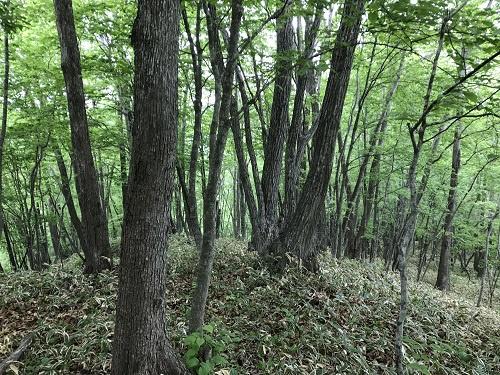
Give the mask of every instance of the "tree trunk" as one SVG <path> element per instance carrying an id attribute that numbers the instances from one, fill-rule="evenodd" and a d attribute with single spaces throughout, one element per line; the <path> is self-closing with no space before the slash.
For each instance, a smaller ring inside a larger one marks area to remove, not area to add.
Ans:
<path id="1" fill-rule="evenodd" d="M 246 237 L 246 201 L 243 188 L 242 177 L 241 178 L 242 173 L 241 173 L 238 168 L 238 182 L 239 202 L 240 206 L 239 210 L 240 218 L 240 236 L 243 241 Z"/>
<path id="2" fill-rule="evenodd" d="M 92 156 L 86 110 L 80 59 L 80 55 L 75 27 L 71 0 L 54 0 L 57 27 L 61 46 L 61 65 L 65 81 L 71 130 L 71 137 L 73 149 L 73 163 L 76 180 L 76 185 L 81 212 L 83 232 L 88 246 L 84 248 L 85 252 L 85 273 L 91 273 L 99 272 L 103 267 L 107 266 L 105 262 L 101 260 L 101 256 L 110 257 L 110 248 L 107 224 L 99 193 L 97 174 Z"/>
<path id="3" fill-rule="evenodd" d="M 238 52 L 239 31 L 243 12 L 242 0 L 231 0 L 231 18 L 230 33 L 226 66 L 223 68 L 222 54 L 220 47 L 214 4 L 207 5 L 205 9 L 208 29 L 212 68 L 214 72 L 217 90 L 210 132 L 209 172 L 207 185 L 204 192 L 203 211 L 203 239 L 197 271 L 197 281 L 192 300 L 192 306 L 189 327 L 190 332 L 198 331 L 203 325 L 214 256 L 214 245 L 217 229 L 218 206 L 217 199 L 223 158 L 230 122 L 230 107 L 232 96 L 232 87 Z"/>
<path id="4" fill-rule="evenodd" d="M 452 224 L 456 209 L 456 195 L 458 183 L 458 175 L 460 167 L 460 150 L 461 128 L 458 124 L 454 137 L 452 156 L 452 164 L 450 182 L 450 187 L 448 197 L 447 209 L 443 227 L 443 231 L 439 264 L 436 284 L 436 288 L 443 290 L 449 290 L 450 286 L 449 278 L 450 276 L 450 257 L 453 234 L 453 229 Z"/>
<path id="5" fill-rule="evenodd" d="M 426 92 L 424 97 L 423 114 L 414 127 L 409 127 L 409 131 L 413 148 L 413 157 L 407 174 L 406 187 L 410 194 L 409 201 L 406 205 L 407 198 L 402 198 L 402 206 L 405 211 L 403 223 L 401 240 L 398 244 L 398 259 L 397 263 L 400 276 L 400 302 L 395 339 L 395 353 L 396 371 L 398 375 L 404 375 L 405 371 L 403 345 L 404 327 L 407 313 L 408 297 L 408 281 L 406 265 L 406 261 L 407 251 L 414 234 L 418 213 L 418 206 L 425 187 L 430 173 L 430 163 L 426 164 L 426 169 L 420 183 L 420 189 L 417 189 L 416 181 L 417 169 L 424 141 L 424 137 L 427 125 L 427 115 L 434 82 L 439 59 L 443 46 L 447 19 L 444 18 L 440 28 L 438 44 L 435 54 Z M 434 153 L 439 141 L 438 138 L 434 140 L 432 153 Z"/>
<path id="6" fill-rule="evenodd" d="M 18 270 L 18 266 L 17 261 L 15 254 L 14 249 L 11 238 L 9 229 L 6 221 L 4 221 L 3 226 L 3 232 L 5 236 L 6 246 L 9 258 L 10 266 L 13 271 L 17 271 Z"/>
<path id="7" fill-rule="evenodd" d="M 275 64 L 276 74 L 269 129 L 265 145 L 265 154 L 262 178 L 262 187 L 264 202 L 264 222 L 260 227 L 264 231 L 263 236 L 264 243 L 262 248 L 257 250 L 262 251 L 265 247 L 265 243 L 273 237 L 278 230 L 278 197 L 279 193 L 281 169 L 285 142 L 287 136 L 289 125 L 289 103 L 291 91 L 291 81 L 293 69 L 292 60 L 289 55 L 293 51 L 294 45 L 294 35 L 292 21 L 292 17 L 286 14 L 281 18 L 277 19 L 276 26 L 277 55 Z"/>
<path id="8" fill-rule="evenodd" d="M 272 269 L 282 270 L 286 265 L 287 257 L 285 253 L 288 252 L 298 257 L 306 267 L 313 269 L 317 267 L 313 251 L 317 234 L 317 225 L 324 203 L 332 169 L 332 160 L 335 142 L 339 128 L 355 50 L 364 8 L 364 0 L 357 0 L 345 3 L 341 21 L 333 51 L 331 68 L 321 110 L 318 121 L 318 127 L 314 135 L 312 150 L 312 158 L 309 171 L 295 211 L 286 222 L 279 236 L 270 246 L 268 266 Z"/>
<path id="9" fill-rule="evenodd" d="M 135 61 L 134 90 L 134 116 L 131 164 L 127 196 L 127 207 L 124 219 L 115 334 L 112 365 L 112 374 L 127 375 L 188 374 L 187 370 L 171 346 L 166 333 L 167 245 L 170 205 L 175 180 L 174 176 L 176 156 L 178 112 L 177 106 L 179 15 L 179 0 L 139 0 L 137 14 L 132 33 Z"/>
<path id="10" fill-rule="evenodd" d="M 368 185 L 360 226 L 356 235 L 356 248 L 367 250 L 369 242 L 364 238 L 375 202 L 376 202 L 375 195 L 380 180 L 379 173 L 381 157 L 379 149 L 381 148 L 384 142 L 384 136 L 388 122 L 388 118 L 391 108 L 392 99 L 398 87 L 403 69 L 405 56 L 403 54 L 398 68 L 395 79 L 392 84 L 385 97 L 383 109 L 380 115 L 376 129 L 377 129 L 373 136 L 367 156 L 373 155 L 373 157 L 368 175 Z M 370 249 L 370 254 L 373 254 L 374 249 Z"/>
<path id="11" fill-rule="evenodd" d="M 4 68 L 3 91 L 2 116 L 0 134 L 0 238 L 3 232 L 4 221 L 3 202 L 3 154 L 5 142 L 6 130 L 7 126 L 8 104 L 9 79 L 10 61 L 9 38 L 8 31 L 4 30 Z"/>
<path id="12" fill-rule="evenodd" d="M 55 217 L 50 220 L 49 221 L 49 228 L 52 244 L 53 250 L 56 258 L 60 260 L 64 259 L 64 255 L 61 244 L 60 235 L 56 220 L 55 219 L 56 215 L 54 212 L 53 216 Z"/>
<path id="13" fill-rule="evenodd" d="M 302 55 L 302 63 L 297 70 L 297 78 L 292 117 L 285 150 L 285 215 L 287 216 L 292 214 L 296 206 L 297 197 L 299 190 L 298 182 L 299 176 L 301 159 L 304 153 L 300 153 L 300 131 L 303 124 L 303 117 L 306 90 L 308 82 L 314 80 L 314 70 L 305 64 L 311 64 L 317 34 L 323 14 L 323 7 L 318 5 L 314 18 L 312 22 L 306 17 L 305 46 Z"/>
<path id="14" fill-rule="evenodd" d="M 201 5 L 200 1 L 197 5 L 196 20 L 195 41 L 193 38 L 190 29 L 186 10 L 183 5 L 182 16 L 189 42 L 192 64 L 195 90 L 193 103 L 195 119 L 194 120 L 193 137 L 190 155 L 188 179 L 188 185 L 186 201 L 186 218 L 191 234 L 194 238 L 198 249 L 201 249 L 202 237 L 198 216 L 196 189 L 196 184 L 199 150 L 201 145 L 202 135 L 202 97 L 203 93 L 202 56 L 203 51 L 200 42 Z"/>
<path id="15" fill-rule="evenodd" d="M 54 153 L 60 174 L 61 180 L 60 190 L 65 200 L 66 205 L 70 218 L 71 223 L 73 226 L 76 232 L 80 245 L 85 255 L 91 251 L 88 246 L 81 222 L 76 209 L 71 190 L 70 180 L 66 166 L 60 149 L 58 145 L 54 149 Z"/>
<path id="16" fill-rule="evenodd" d="M 484 270 L 482 276 L 481 275 L 480 288 L 478 298 L 476 305 L 476 307 L 480 307 L 483 298 L 483 294 L 485 279 L 488 274 L 489 274 L 488 265 L 490 239 L 493 231 L 493 225 L 494 221 L 498 216 L 500 212 L 500 200 L 499 202 L 496 211 L 490 218 L 488 222 L 486 237 L 484 254 Z"/>
<path id="17" fill-rule="evenodd" d="M 252 191 L 251 183 L 244 155 L 243 144 L 241 132 L 236 98 L 234 96 L 231 106 L 231 125 L 238 165 L 240 185 L 243 192 L 244 198 L 242 195 L 243 204 L 245 200 L 248 206 L 252 228 L 252 246 L 260 244 L 261 229 L 260 228 L 261 223 L 258 209 Z M 243 217 L 244 222 L 244 214 Z"/>

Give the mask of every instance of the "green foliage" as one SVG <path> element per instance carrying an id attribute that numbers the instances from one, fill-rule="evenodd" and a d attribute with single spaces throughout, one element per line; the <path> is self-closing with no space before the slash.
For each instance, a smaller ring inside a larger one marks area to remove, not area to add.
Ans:
<path id="1" fill-rule="evenodd" d="M 194 332 L 185 338 L 184 342 L 188 349 L 184 356 L 187 366 L 199 375 L 206 375 L 213 374 L 216 369 L 222 367 L 228 363 L 224 353 L 227 349 L 227 345 L 231 342 L 231 337 L 229 333 L 218 329 L 216 323 L 210 323 L 203 326 L 201 332 Z"/>
<path id="2" fill-rule="evenodd" d="M 23 11 L 22 4 L 16 0 L 0 0 L 0 24 L 4 32 L 8 34 L 14 33 L 22 29 L 26 25 L 27 21 L 26 17 L 23 15 Z"/>

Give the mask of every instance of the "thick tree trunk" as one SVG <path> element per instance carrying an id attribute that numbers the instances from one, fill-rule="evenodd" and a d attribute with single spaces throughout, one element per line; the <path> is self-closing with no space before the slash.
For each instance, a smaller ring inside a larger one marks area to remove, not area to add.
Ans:
<path id="1" fill-rule="evenodd" d="M 265 147 L 265 154 L 262 178 L 262 187 L 264 202 L 265 213 L 263 218 L 264 222 L 261 226 L 264 238 L 266 242 L 273 237 L 278 230 L 278 201 L 281 170 L 284 148 L 289 126 L 289 103 L 291 91 L 291 81 L 293 69 L 292 61 L 289 55 L 293 51 L 294 45 L 294 35 L 292 21 L 292 17 L 285 14 L 283 18 L 279 18 L 276 22 L 277 44 L 277 55 L 275 64 L 276 70 L 276 77 L 273 96 L 269 129 Z M 264 243 L 262 248 L 258 251 L 264 250 L 266 244 Z"/>
<path id="2" fill-rule="evenodd" d="M 282 270 L 286 264 L 287 257 L 285 253 L 288 252 L 298 257 L 307 268 L 316 268 L 315 256 L 313 252 L 317 235 L 317 225 L 324 203 L 332 169 L 332 160 L 335 142 L 339 128 L 356 45 L 360 27 L 362 15 L 364 11 L 364 0 L 357 0 L 345 3 L 340 26 L 334 46 L 330 73 L 322 106 L 318 121 L 318 127 L 313 137 L 312 158 L 308 174 L 294 214 L 287 220 L 278 238 L 270 245 L 268 266 Z"/>
<path id="3" fill-rule="evenodd" d="M 460 124 L 455 131 L 452 155 L 452 166 L 451 171 L 450 184 L 446 214 L 443 226 L 443 231 L 440 256 L 436 286 L 439 290 L 448 290 L 450 286 L 449 276 L 450 278 L 450 261 L 453 232 L 452 224 L 456 209 L 456 195 L 458 183 L 458 175 L 460 167 L 460 149 L 461 129 Z"/>
<path id="4" fill-rule="evenodd" d="M 112 367 L 112 374 L 127 375 L 189 374 L 181 359 L 177 356 L 168 339 L 166 331 L 167 245 L 170 205 L 173 190 L 176 155 L 178 112 L 177 106 L 179 15 L 179 0 L 140 0 L 132 35 L 135 60 L 134 93 L 134 116 L 131 164 L 127 196 L 127 207 L 124 219 L 115 334 Z"/>
<path id="5" fill-rule="evenodd" d="M 107 224 L 99 193 L 97 174 L 92 156 L 86 110 L 80 59 L 80 55 L 75 27 L 71 0 L 54 0 L 57 27 L 61 46 L 61 65 L 65 81 L 71 130 L 71 137 L 73 149 L 73 163 L 76 180 L 76 185 L 81 212 L 83 232 L 88 246 L 84 248 L 85 252 L 85 272 L 90 273 L 98 272 L 107 265 L 105 261 L 101 260 L 101 256 L 110 257 L 110 248 Z"/>

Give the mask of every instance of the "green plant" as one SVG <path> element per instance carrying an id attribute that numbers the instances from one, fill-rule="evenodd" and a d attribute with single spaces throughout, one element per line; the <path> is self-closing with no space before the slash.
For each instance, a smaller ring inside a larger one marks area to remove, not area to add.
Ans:
<path id="1" fill-rule="evenodd" d="M 221 367 L 227 364 L 227 360 L 223 352 L 227 349 L 227 345 L 231 342 L 231 338 L 228 332 L 224 330 L 217 331 L 215 323 L 210 323 L 203 326 L 201 331 L 195 332 L 185 337 L 184 341 L 188 349 L 185 355 L 185 359 L 187 366 L 199 375 L 206 375 L 213 374 L 217 367 Z"/>

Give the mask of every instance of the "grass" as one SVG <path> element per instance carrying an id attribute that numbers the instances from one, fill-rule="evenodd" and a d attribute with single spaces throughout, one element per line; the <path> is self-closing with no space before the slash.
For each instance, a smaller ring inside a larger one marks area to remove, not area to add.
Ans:
<path id="1" fill-rule="evenodd" d="M 255 255 L 247 252 L 243 243 L 225 238 L 219 241 L 206 320 L 216 326 L 212 336 L 224 344 L 222 353 L 228 363 L 218 365 L 215 373 L 222 375 L 235 374 L 393 374 L 393 338 L 398 307 L 399 280 L 395 273 L 386 274 L 380 264 L 367 264 L 346 260 L 339 262 L 324 257 L 321 274 L 309 274 L 293 269 L 282 277 L 273 277 L 256 265 Z M 0 358 L 5 357 L 27 333 L 34 332 L 35 338 L 23 361 L 15 366 L 20 374 L 109 374 L 117 280 L 115 271 L 92 277 L 84 277 L 79 270 L 77 259 L 73 259 L 63 267 L 55 266 L 41 273 L 27 272 L 0 276 Z M 474 307 L 474 302 L 458 291 L 446 294 L 436 291 L 428 282 L 412 283 L 410 291 L 411 305 L 405 333 L 405 349 L 408 368 L 411 374 L 500 374 L 500 314 L 494 309 Z M 183 354 L 188 350 L 185 340 L 196 255 L 195 250 L 182 237 L 174 237 L 170 246 L 170 276 L 168 297 L 170 336 L 178 351 Z M 455 279 L 454 285 L 457 289 L 465 280 Z"/>

